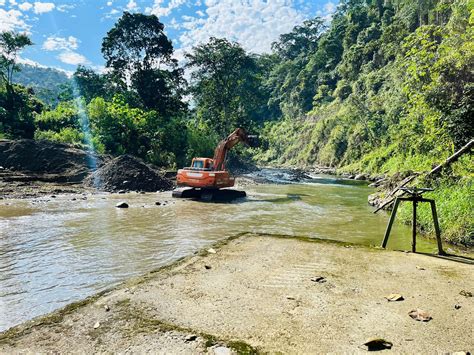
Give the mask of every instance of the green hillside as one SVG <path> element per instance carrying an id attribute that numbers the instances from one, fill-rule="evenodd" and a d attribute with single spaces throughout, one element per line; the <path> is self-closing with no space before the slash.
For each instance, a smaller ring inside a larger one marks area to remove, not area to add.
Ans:
<path id="1" fill-rule="evenodd" d="M 56 105 L 58 102 L 60 93 L 64 90 L 64 86 L 68 84 L 70 80 L 64 72 L 51 68 L 47 68 L 23 64 L 19 64 L 20 71 L 15 73 L 13 79 L 15 83 L 20 84 L 26 87 L 32 87 L 36 95 L 40 100 L 49 105 Z"/>

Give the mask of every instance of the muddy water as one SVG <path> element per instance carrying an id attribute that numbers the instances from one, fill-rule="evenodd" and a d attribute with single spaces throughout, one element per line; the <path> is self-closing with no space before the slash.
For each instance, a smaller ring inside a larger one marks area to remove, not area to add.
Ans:
<path id="1" fill-rule="evenodd" d="M 89 195 L 84 200 L 75 196 L 63 196 L 25 200 L 0 200 L 0 330 L 45 313 L 115 284 L 131 276 L 138 275 L 187 255 L 219 239 L 242 232 L 259 232 L 332 239 L 369 245 L 380 243 L 388 217 L 384 214 L 372 215 L 373 209 L 367 205 L 367 197 L 371 190 L 364 185 L 356 185 L 326 177 L 316 177 L 303 184 L 272 184 L 246 187 L 248 198 L 225 204 L 206 203 L 172 199 L 169 192 L 157 194 Z M 389 248 L 409 249 L 410 230 L 407 226 L 395 225 Z M 436 249 L 433 243 L 419 238 L 418 249 L 431 252 Z M 115 204 L 123 199 L 130 204 L 130 209 L 116 209 Z M 161 201 L 160 207 L 154 204 Z"/>

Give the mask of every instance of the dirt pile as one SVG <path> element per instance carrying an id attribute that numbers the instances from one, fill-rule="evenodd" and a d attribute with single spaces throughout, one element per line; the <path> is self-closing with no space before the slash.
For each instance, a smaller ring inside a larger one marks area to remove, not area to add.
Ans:
<path id="1" fill-rule="evenodd" d="M 81 182 L 91 170 L 102 164 L 102 159 L 87 152 L 81 149 L 75 148 L 69 145 L 45 141 L 40 141 L 25 139 L 19 140 L 0 140 L 0 166 L 11 171 L 24 172 L 36 180 L 60 182 Z"/>
<path id="2" fill-rule="evenodd" d="M 123 155 L 108 162 L 98 169 L 85 179 L 85 185 L 96 188 L 100 190 L 109 192 L 128 191 L 133 191 L 154 192 L 172 189 L 173 183 L 160 172 L 152 167 L 146 164 L 141 160 L 129 155 Z"/>

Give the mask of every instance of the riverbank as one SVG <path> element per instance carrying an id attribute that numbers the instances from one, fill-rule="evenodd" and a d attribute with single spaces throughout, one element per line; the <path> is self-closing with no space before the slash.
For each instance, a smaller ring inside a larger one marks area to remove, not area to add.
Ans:
<path id="1" fill-rule="evenodd" d="M 114 158 L 108 155 L 96 154 L 71 145 L 41 140 L 32 140 L 28 139 L 14 140 L 0 139 L 0 199 L 34 198 L 62 194 L 87 194 L 97 192 L 154 192 L 171 190 L 174 184 L 166 172 L 157 167 L 150 165 L 135 157 L 128 155 L 124 155 Z"/>
<path id="2" fill-rule="evenodd" d="M 248 234 L 219 243 L 212 248 L 139 278 L 130 281 L 115 289 L 71 305 L 61 310 L 0 333 L 0 353 L 41 352 L 167 352 L 228 353 L 232 351 L 287 352 L 295 353 L 314 352 L 357 352 L 367 348 L 362 345 L 368 338 L 379 337 L 392 343 L 394 352 L 449 352 L 473 350 L 471 321 L 474 316 L 474 298 L 468 296 L 474 289 L 471 259 L 459 258 L 455 261 L 424 255 L 374 249 L 347 244 L 261 235 Z M 414 320 L 408 314 L 413 308 L 428 311 L 432 319 L 426 323 Z M 400 293 L 405 300 L 389 303 L 384 297 L 393 293 Z"/>

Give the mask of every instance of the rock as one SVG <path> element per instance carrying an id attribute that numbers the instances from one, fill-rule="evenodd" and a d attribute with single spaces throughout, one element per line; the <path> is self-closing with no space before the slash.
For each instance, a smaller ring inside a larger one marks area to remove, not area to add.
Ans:
<path id="1" fill-rule="evenodd" d="M 470 291 L 462 290 L 461 290 L 459 294 L 466 297 L 473 297 L 473 295 Z"/>
<path id="2" fill-rule="evenodd" d="M 125 202 L 120 202 L 114 207 L 121 208 L 127 208 L 130 206 Z"/>
<path id="3" fill-rule="evenodd" d="M 197 336 L 195 335 L 188 335 L 185 339 L 186 343 L 187 342 L 195 341 L 197 338 Z"/>
<path id="4" fill-rule="evenodd" d="M 160 206 L 161 204 L 162 203 L 158 201 L 154 203 L 156 204 L 154 205 Z"/>
<path id="5" fill-rule="evenodd" d="M 384 203 L 384 199 L 377 193 L 373 193 L 375 194 L 370 194 L 368 197 L 368 201 L 369 205 L 374 206 L 379 206 L 383 204 Z"/>
<path id="6" fill-rule="evenodd" d="M 386 180 L 387 179 L 380 179 L 376 180 L 367 186 L 372 187 L 378 187 L 383 185 Z"/>
<path id="7" fill-rule="evenodd" d="M 124 190 L 120 190 L 116 192 L 119 194 L 124 194 L 127 192 Z"/>
<path id="8" fill-rule="evenodd" d="M 100 322 L 96 322 L 93 327 L 95 329 L 99 328 L 100 326 Z"/>
<path id="9" fill-rule="evenodd" d="M 355 177 L 355 175 L 348 175 L 347 178 L 350 179 L 354 179 Z"/>
<path id="10" fill-rule="evenodd" d="M 72 198 L 71 201 L 76 201 L 77 199 L 76 198 Z"/>
<path id="11" fill-rule="evenodd" d="M 415 309 L 417 310 L 413 310 L 408 313 L 410 317 L 418 321 L 429 322 L 432 318 L 429 313 L 420 309 Z"/>
<path id="12" fill-rule="evenodd" d="M 104 305 L 104 309 L 106 312 L 110 311 L 110 307 L 108 305 Z"/>
<path id="13" fill-rule="evenodd" d="M 357 180 L 367 180 L 367 176 L 364 174 L 358 174 L 356 175 L 355 175 L 354 179 Z"/>
<path id="14" fill-rule="evenodd" d="M 286 296 L 286 299 L 291 300 L 295 300 L 297 299 L 293 296 Z"/>
<path id="15" fill-rule="evenodd" d="M 390 295 L 383 297 L 385 298 L 390 302 L 400 301 L 404 300 L 404 297 L 400 294 L 390 294 Z"/>
<path id="16" fill-rule="evenodd" d="M 459 304 L 455 304 L 454 307 L 456 310 L 460 309 L 461 307 L 461 305 Z"/>
<path id="17" fill-rule="evenodd" d="M 316 277 L 311 278 L 311 281 L 319 283 L 325 283 L 327 281 L 325 277 L 320 276 L 316 276 Z"/>
<path id="18" fill-rule="evenodd" d="M 206 267 L 204 268 L 208 270 L 212 268 L 210 267 L 212 266 L 208 265 L 203 266 Z"/>
<path id="19" fill-rule="evenodd" d="M 217 347 L 212 348 L 213 354 L 216 355 L 230 355 L 232 354 L 232 350 L 230 348 L 223 346 L 215 346 Z"/>
<path id="20" fill-rule="evenodd" d="M 211 248 L 207 250 L 207 252 L 212 254 L 216 254 L 216 250 L 212 248 Z"/>
<path id="21" fill-rule="evenodd" d="M 56 198 L 56 195 L 51 195 L 51 198 Z"/>
<path id="22" fill-rule="evenodd" d="M 374 351 L 387 349 L 391 349 L 393 345 L 393 343 L 382 338 L 370 338 L 362 345 L 367 346 L 368 351 Z"/>
<path id="23" fill-rule="evenodd" d="M 425 270 L 425 268 L 420 266 L 416 266 L 416 269 L 421 270 Z"/>

